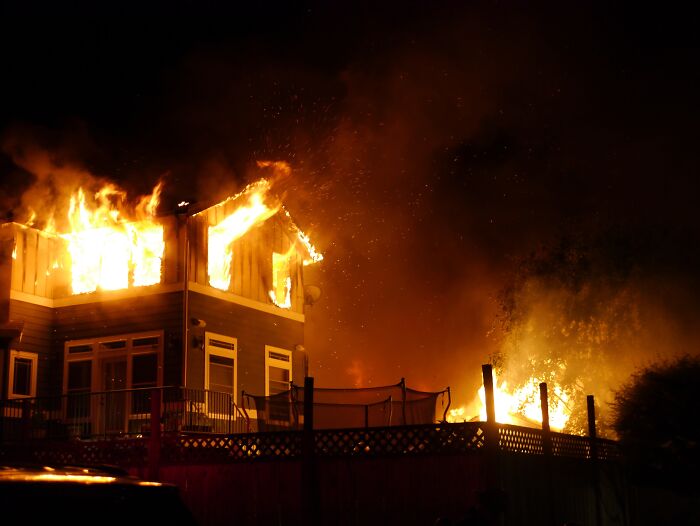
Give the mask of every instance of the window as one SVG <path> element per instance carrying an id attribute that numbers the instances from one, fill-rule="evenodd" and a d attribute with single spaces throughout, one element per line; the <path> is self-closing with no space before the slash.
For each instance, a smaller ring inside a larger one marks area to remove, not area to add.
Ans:
<path id="1" fill-rule="evenodd" d="M 75 394 L 118 389 L 132 389 L 154 387 L 162 384 L 163 332 L 154 332 L 112 336 L 87 340 L 77 340 L 66 342 L 65 346 L 64 393 Z M 119 382 L 112 381 L 118 376 Z M 116 369 L 121 372 L 115 376 Z"/>
<path id="2" fill-rule="evenodd" d="M 38 358 L 38 354 L 22 351 L 10 350 L 10 360 L 9 375 L 10 381 L 8 397 L 12 398 L 36 397 L 37 370 Z"/>
<path id="3" fill-rule="evenodd" d="M 74 361 L 68 363 L 67 382 L 67 394 L 89 393 L 91 390 L 92 365 L 91 361 L 84 360 L 82 361 Z"/>
<path id="4" fill-rule="evenodd" d="M 291 252 L 286 254 L 280 254 L 273 251 L 272 260 L 272 290 L 269 291 L 270 298 L 274 304 L 281 308 L 287 309 L 291 308 L 291 286 L 292 284 L 290 266 L 290 260 Z"/>
<path id="5" fill-rule="evenodd" d="M 267 396 L 276 394 L 290 390 L 290 382 L 292 379 L 292 353 L 291 351 L 270 346 L 265 346 L 266 393 Z"/>
<path id="6" fill-rule="evenodd" d="M 237 354 L 237 339 L 228 336 L 205 332 L 205 358 L 206 362 L 205 371 L 205 389 L 216 392 L 231 394 L 235 403 L 237 399 L 237 370 L 236 366 Z"/>
<path id="7" fill-rule="evenodd" d="M 80 361 L 71 361 L 67 363 L 67 380 L 65 392 L 68 395 L 66 399 L 66 413 L 69 418 L 85 418 L 90 416 L 90 396 L 92 384 L 92 360 L 82 360 Z"/>
<path id="8" fill-rule="evenodd" d="M 137 354 L 132 357 L 132 389 L 140 388 L 153 387 L 157 386 L 158 380 L 158 355 L 153 352 L 148 354 Z"/>

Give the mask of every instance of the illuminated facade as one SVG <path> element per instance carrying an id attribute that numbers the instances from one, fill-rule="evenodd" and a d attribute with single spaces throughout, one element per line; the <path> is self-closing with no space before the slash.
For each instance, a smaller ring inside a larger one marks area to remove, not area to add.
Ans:
<path id="1" fill-rule="evenodd" d="M 2 398 L 49 396 L 173 385 L 230 393 L 239 404 L 242 391 L 260 394 L 279 389 L 279 378 L 302 381 L 307 363 L 304 347 L 304 266 L 321 259 L 281 204 L 271 207 L 221 242 L 221 224 L 246 207 L 252 193 L 246 190 L 234 198 L 197 212 L 185 211 L 155 218 L 154 245 L 161 250 L 143 251 L 147 256 L 142 266 L 158 272 L 148 285 L 138 285 L 136 265 L 124 256 L 124 246 L 115 242 L 99 249 L 97 240 L 84 245 L 78 261 L 68 251 L 69 235 L 50 234 L 14 222 L 0 225 L 0 298 L 2 302 L 0 335 L 4 338 L 1 376 Z M 75 270 L 88 259 L 100 273 L 124 260 L 126 266 L 119 285 L 109 290 L 98 285 L 90 291 L 75 290 Z M 89 254 L 91 246 L 102 251 L 99 257 Z"/>

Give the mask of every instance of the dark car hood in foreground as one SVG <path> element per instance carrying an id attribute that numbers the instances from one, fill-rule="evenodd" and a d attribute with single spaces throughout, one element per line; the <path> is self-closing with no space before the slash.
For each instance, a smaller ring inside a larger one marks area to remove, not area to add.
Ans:
<path id="1" fill-rule="evenodd" d="M 145 481 L 129 476 L 118 468 L 70 466 L 15 466 L 0 466 L 0 507 L 3 511 L 4 519 L 17 518 L 23 524 L 45 524 L 47 520 L 57 524 L 71 524 L 102 525 L 106 524 L 139 525 L 167 524 L 172 525 L 197 526 L 192 515 L 181 499 L 177 486 Z"/>

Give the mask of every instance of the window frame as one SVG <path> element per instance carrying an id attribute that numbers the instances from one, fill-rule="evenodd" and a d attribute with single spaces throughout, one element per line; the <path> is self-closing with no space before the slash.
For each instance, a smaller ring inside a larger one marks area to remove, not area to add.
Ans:
<path id="1" fill-rule="evenodd" d="M 8 399 L 36 398 L 38 368 L 38 353 L 10 349 L 9 371 L 8 384 Z M 30 360 L 31 364 L 30 379 L 30 395 L 19 394 L 14 392 L 15 386 L 15 363 L 18 358 Z"/>
<path id="2" fill-rule="evenodd" d="M 133 357 L 146 354 L 157 354 L 157 370 L 156 387 L 163 387 L 164 335 L 164 330 L 156 330 L 132 333 L 102 336 L 86 339 L 67 340 L 64 344 L 64 363 L 62 377 L 62 394 L 68 394 L 68 364 L 72 362 L 85 361 L 91 361 L 91 382 L 90 393 L 103 391 L 100 379 L 100 373 L 103 359 L 125 357 L 127 365 L 126 380 L 126 390 L 132 389 L 133 375 Z M 158 338 L 157 345 L 134 346 L 134 341 L 148 338 Z M 109 343 L 125 340 L 125 346 L 109 348 Z M 71 348 L 90 347 L 90 350 L 82 350 L 78 352 L 70 353 Z"/>
<path id="3" fill-rule="evenodd" d="M 289 381 L 291 382 L 293 378 L 293 355 L 291 350 L 289 350 L 269 345 L 265 345 L 265 396 L 270 396 L 270 367 L 276 367 L 281 369 L 285 369 L 289 371 Z M 270 352 L 281 354 L 288 356 L 288 361 L 284 361 L 270 356 Z"/>
<path id="4" fill-rule="evenodd" d="M 273 251 L 271 259 L 271 289 L 269 292 L 269 298 L 274 305 L 282 309 L 291 310 L 293 302 L 292 290 L 294 286 L 294 281 L 292 278 L 292 269 L 291 252 L 281 253 Z M 278 294 L 278 287 L 282 288 L 284 296 L 280 301 Z M 280 283 L 280 278 L 283 274 L 282 283 Z M 279 265 L 284 265 L 280 269 Z"/>
<path id="5" fill-rule="evenodd" d="M 210 391 L 210 357 L 213 355 L 233 360 L 233 393 L 231 393 L 234 403 L 238 405 L 238 347 L 237 338 L 226 335 L 205 331 L 205 342 L 204 349 L 205 353 L 204 360 L 204 387 L 205 391 Z M 211 339 L 231 344 L 233 345 L 233 349 L 228 349 L 210 344 Z"/>

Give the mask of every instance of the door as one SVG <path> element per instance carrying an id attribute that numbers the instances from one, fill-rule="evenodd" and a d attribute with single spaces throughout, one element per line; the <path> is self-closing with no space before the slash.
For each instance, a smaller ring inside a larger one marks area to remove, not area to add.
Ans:
<path id="1" fill-rule="evenodd" d="M 102 360 L 101 375 L 103 393 L 101 403 L 101 428 L 105 434 L 112 434 L 125 432 L 127 429 L 127 403 L 125 390 L 127 387 L 127 361 L 126 357 L 121 357 Z"/>

